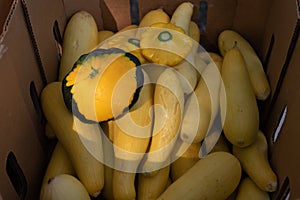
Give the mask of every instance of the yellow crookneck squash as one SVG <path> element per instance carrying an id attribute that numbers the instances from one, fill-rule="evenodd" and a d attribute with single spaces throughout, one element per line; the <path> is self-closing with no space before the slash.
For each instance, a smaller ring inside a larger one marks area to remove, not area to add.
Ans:
<path id="1" fill-rule="evenodd" d="M 82 55 L 74 65 L 71 71 L 67 74 L 63 80 L 62 89 L 65 103 L 68 109 L 83 122 L 103 122 L 120 116 L 134 104 L 137 100 L 139 95 L 140 87 L 143 83 L 143 74 L 141 71 L 139 60 L 133 55 L 117 48 L 111 48 L 107 49 L 97 49 L 88 54 Z"/>

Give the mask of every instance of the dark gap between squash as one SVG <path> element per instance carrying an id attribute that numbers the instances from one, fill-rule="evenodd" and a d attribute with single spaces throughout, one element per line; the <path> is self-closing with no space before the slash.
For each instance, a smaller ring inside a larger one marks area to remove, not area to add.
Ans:
<path id="1" fill-rule="evenodd" d="M 200 33 L 202 33 L 206 31 L 207 20 L 208 6 L 208 5 L 206 1 L 200 1 L 199 4 L 199 18 L 197 23 L 200 30 Z"/>
<path id="2" fill-rule="evenodd" d="M 53 32 L 54 42 L 55 40 L 56 51 L 58 63 L 57 67 L 59 70 L 62 54 L 62 45 L 63 41 L 60 30 L 58 25 L 58 21 L 56 20 L 55 20 L 52 28 Z M 59 77 L 59 71 L 58 69 L 56 76 L 57 77 Z"/>
<path id="3" fill-rule="evenodd" d="M 138 0 L 130 0 L 130 12 L 131 20 L 131 24 L 135 25 L 139 25 L 140 21 L 139 11 Z"/>
<path id="4" fill-rule="evenodd" d="M 43 123 L 45 120 L 43 114 L 42 108 L 40 103 L 40 99 L 37 92 L 35 84 L 32 80 L 30 83 L 30 96 L 35 109 L 37 115 L 40 123 Z"/>
<path id="5" fill-rule="evenodd" d="M 57 53 L 58 61 L 60 62 L 62 54 L 62 45 L 63 41 L 60 31 L 58 24 L 58 22 L 59 21 L 55 20 L 53 26 L 53 35 L 56 45 L 57 49 Z"/>
<path id="6" fill-rule="evenodd" d="M 268 68 L 268 64 L 270 59 L 270 56 L 272 52 L 274 46 L 275 38 L 274 34 L 272 34 L 270 42 L 268 48 L 267 53 L 263 62 L 264 71 L 267 72 Z"/>

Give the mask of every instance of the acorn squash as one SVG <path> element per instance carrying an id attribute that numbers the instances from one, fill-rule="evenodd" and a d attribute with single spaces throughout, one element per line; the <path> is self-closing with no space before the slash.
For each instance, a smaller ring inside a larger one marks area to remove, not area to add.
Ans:
<path id="1" fill-rule="evenodd" d="M 91 52 L 92 53 L 82 55 L 74 65 L 71 71 L 67 74 L 63 80 L 62 89 L 65 103 L 68 109 L 83 122 L 89 123 L 106 121 L 120 116 L 126 112 L 137 101 L 141 87 L 143 83 L 143 74 L 141 70 L 140 63 L 138 59 L 134 55 L 117 48 L 102 49 L 98 48 Z"/>

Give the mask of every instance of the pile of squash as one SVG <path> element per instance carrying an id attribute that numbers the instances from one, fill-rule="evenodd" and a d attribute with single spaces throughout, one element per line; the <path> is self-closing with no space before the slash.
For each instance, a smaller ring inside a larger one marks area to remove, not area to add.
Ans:
<path id="1" fill-rule="evenodd" d="M 41 103 L 47 122 L 44 130 L 49 138 L 56 138 L 57 142 L 43 179 L 40 196 L 40 200 L 57 199 L 115 199 L 119 200 L 146 199 L 209 199 L 213 200 L 224 199 L 270 199 L 269 193 L 277 190 L 277 178 L 268 161 L 268 146 L 265 136 L 259 129 L 259 112 L 256 101 L 268 99 L 270 88 L 260 60 L 251 46 L 241 35 L 233 30 L 225 30 L 220 33 L 218 39 L 219 52 L 207 52 L 199 50 L 200 34 L 197 24 L 191 20 L 193 13 L 193 4 L 183 1 L 170 17 L 163 9 L 150 10 L 141 20 L 139 25 L 130 25 L 115 33 L 108 30 L 99 30 L 92 15 L 85 11 L 79 11 L 72 16 L 67 25 L 64 33 L 60 68 L 58 80 L 47 85 L 41 93 Z M 214 122 L 219 120 L 222 126 L 218 130 Z"/>

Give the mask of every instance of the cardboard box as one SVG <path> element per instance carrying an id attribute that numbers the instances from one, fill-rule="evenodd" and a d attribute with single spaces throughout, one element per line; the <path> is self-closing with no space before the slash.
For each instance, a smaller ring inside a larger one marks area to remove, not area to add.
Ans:
<path id="1" fill-rule="evenodd" d="M 1 96 L 0 111 L 1 118 L 0 127 L 0 199 L 37 199 L 44 171 L 55 142 L 47 140 L 43 133 L 44 120 L 38 98 L 43 87 L 49 82 L 56 80 L 59 63 L 59 58 L 57 45 L 60 41 L 65 25 L 72 14 L 79 10 L 86 10 L 94 16 L 100 29 L 107 29 L 115 31 L 132 23 L 136 23 L 148 11 L 162 6 L 169 15 L 182 0 L 167 1 L 169 0 L 154 1 L 138 0 L 138 5 L 132 3 L 135 1 L 113 0 L 89 0 L 85 1 L 75 0 L 53 0 L 49 1 L 29 0 L 9 0 L 0 2 L 0 25 L 1 29 L 0 42 L 0 64 L 1 68 L 0 79 Z M 262 60 L 271 85 L 272 93 L 270 98 L 264 102 L 259 102 L 261 119 L 261 128 L 265 133 L 268 139 L 270 149 L 269 154 L 271 163 L 278 176 L 279 188 L 277 192 L 271 195 L 273 199 L 284 199 L 288 196 L 291 200 L 300 198 L 300 175 L 299 171 L 300 165 L 297 146 L 300 142 L 299 130 L 297 121 L 300 117 L 299 111 L 300 89 L 299 71 L 298 67 L 300 63 L 299 20 L 299 6 L 297 0 L 255 0 L 251 1 L 241 0 L 225 0 L 221 1 L 213 0 L 202 1 L 196 0 L 191 0 L 195 5 L 193 18 L 200 26 L 202 33 L 200 43 L 208 50 L 216 50 L 217 35 L 223 30 L 229 28 L 238 31 L 252 44 Z M 59 33 L 55 37 L 54 32 Z M 278 125 L 282 128 L 277 130 Z"/>

